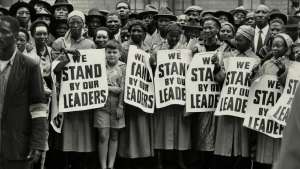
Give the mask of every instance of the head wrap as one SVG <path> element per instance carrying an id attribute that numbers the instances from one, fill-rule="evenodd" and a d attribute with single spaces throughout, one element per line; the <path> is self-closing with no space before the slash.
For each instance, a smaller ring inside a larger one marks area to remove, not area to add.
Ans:
<path id="1" fill-rule="evenodd" d="M 292 39 L 288 34 L 284 33 L 280 33 L 274 36 L 276 37 L 273 38 L 279 37 L 283 39 L 288 49 L 287 50 L 286 54 L 284 55 L 288 55 L 286 56 L 290 55 L 291 51 L 291 47 L 293 46 L 293 40 Z"/>
<path id="2" fill-rule="evenodd" d="M 73 11 L 70 13 L 69 12 L 68 19 L 68 23 L 70 19 L 71 18 L 75 16 L 77 16 L 81 18 L 84 24 L 85 22 L 85 15 L 80 11 L 75 10 Z"/>
<path id="3" fill-rule="evenodd" d="M 237 31 L 237 33 L 241 34 L 242 35 L 246 38 L 251 41 L 253 41 L 255 33 L 255 31 L 253 27 L 246 25 L 242 25 L 242 27 L 241 25 Z"/>
<path id="4" fill-rule="evenodd" d="M 221 24 L 221 27 L 226 26 L 226 25 L 230 27 L 231 28 L 233 33 L 235 33 L 236 29 L 235 28 L 232 24 L 228 22 L 225 22 Z"/>

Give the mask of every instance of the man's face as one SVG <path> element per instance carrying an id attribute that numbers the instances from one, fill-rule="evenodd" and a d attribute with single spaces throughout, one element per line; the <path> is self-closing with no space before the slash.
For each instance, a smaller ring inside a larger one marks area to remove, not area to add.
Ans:
<path id="1" fill-rule="evenodd" d="M 178 15 L 177 22 L 178 24 L 182 25 L 182 26 L 187 24 L 187 16 L 185 15 L 180 15 L 179 17 Z"/>
<path id="2" fill-rule="evenodd" d="M 171 19 L 164 17 L 159 17 L 158 20 L 157 25 L 158 23 L 158 29 L 161 31 L 165 31 L 168 25 L 170 24 L 171 20 Z"/>
<path id="3" fill-rule="evenodd" d="M 17 39 L 17 44 L 16 42 L 17 46 L 18 50 L 19 48 L 19 51 L 23 52 L 25 49 L 25 48 L 27 41 L 26 34 L 25 33 L 20 31 L 18 34 Z"/>
<path id="4" fill-rule="evenodd" d="M 14 45 L 15 45 L 16 39 L 15 41 L 17 35 L 14 35 L 14 34 L 11 27 L 10 23 L 6 21 L 0 21 L 0 53 L 2 53 L 6 50 Z M 3 54 L 0 54 L 0 60 L 2 60 Z"/>
<path id="5" fill-rule="evenodd" d="M 146 25 L 150 25 L 153 20 L 153 16 L 155 15 L 152 14 L 146 14 L 148 15 L 144 15 L 142 19 L 145 23 Z"/>
<path id="6" fill-rule="evenodd" d="M 138 44 L 144 40 L 146 35 L 144 30 L 143 29 L 140 25 L 136 25 L 131 28 L 131 33 L 130 31 L 131 38 L 134 43 Z"/>
<path id="7" fill-rule="evenodd" d="M 69 11 L 68 10 L 67 6 L 58 6 L 56 9 L 55 7 L 54 16 L 56 19 L 67 19 Z"/>
<path id="8" fill-rule="evenodd" d="M 107 17 L 107 20 L 106 24 L 109 29 L 114 33 L 116 34 L 118 32 L 121 25 L 121 22 L 119 18 L 117 17 L 119 16 L 113 15 Z"/>
<path id="9" fill-rule="evenodd" d="M 255 11 L 254 15 L 255 23 L 259 26 L 263 26 L 267 24 L 269 11 L 266 6 L 262 5 L 259 5 Z"/>
<path id="10" fill-rule="evenodd" d="M 127 17 L 128 16 L 130 11 L 129 10 L 129 6 L 125 3 L 119 3 L 116 8 L 117 11 L 121 17 L 122 18 Z"/>
<path id="11" fill-rule="evenodd" d="M 244 13 L 242 12 L 237 12 L 232 16 L 234 17 L 234 21 L 236 25 L 241 25 L 245 18 L 246 17 Z"/>
<path id="12" fill-rule="evenodd" d="M 188 19 L 189 17 L 189 22 L 199 22 L 200 17 L 200 13 L 197 11 L 191 11 L 187 13 Z"/>
<path id="13" fill-rule="evenodd" d="M 216 25 L 215 21 L 211 20 L 208 20 L 204 22 L 203 27 L 203 32 L 204 38 L 205 40 L 213 38 L 217 35 L 218 31 L 219 31 Z"/>
<path id="14" fill-rule="evenodd" d="M 30 17 L 31 17 L 29 9 L 25 8 L 26 7 L 22 7 L 18 9 L 16 13 L 16 17 L 22 25 L 27 24 L 28 24 L 29 20 L 30 22 Z"/>
<path id="15" fill-rule="evenodd" d="M 72 38 L 77 39 L 81 37 L 82 30 L 83 26 L 83 22 L 81 18 L 78 16 L 74 16 L 70 18 L 69 21 L 69 26 Z"/>
<path id="16" fill-rule="evenodd" d="M 179 42 L 180 38 L 181 32 L 177 31 L 170 31 L 169 33 L 168 31 L 167 37 L 167 41 L 169 45 L 169 46 L 174 47 Z"/>
<path id="17" fill-rule="evenodd" d="M 88 28 L 89 31 L 93 32 L 94 35 L 95 31 L 95 30 L 101 26 L 101 21 L 99 17 L 94 17 L 96 16 L 92 17 L 91 17 L 88 22 L 87 24 Z"/>

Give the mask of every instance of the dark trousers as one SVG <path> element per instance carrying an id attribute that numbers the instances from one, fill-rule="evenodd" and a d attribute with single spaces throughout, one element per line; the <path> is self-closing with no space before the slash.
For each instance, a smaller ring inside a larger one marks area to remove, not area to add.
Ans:
<path id="1" fill-rule="evenodd" d="M 32 167 L 32 164 L 27 161 L 23 160 L 8 160 L 0 159 L 0 169 L 32 169 L 33 165 Z"/>
<path id="2" fill-rule="evenodd" d="M 251 169 L 252 163 L 250 159 L 249 158 L 245 158 L 240 156 L 236 157 L 228 157 L 215 155 L 214 162 L 215 169 Z"/>

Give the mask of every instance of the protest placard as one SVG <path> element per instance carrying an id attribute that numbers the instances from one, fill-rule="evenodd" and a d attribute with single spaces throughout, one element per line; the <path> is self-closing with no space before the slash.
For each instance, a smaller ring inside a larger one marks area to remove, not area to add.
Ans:
<path id="1" fill-rule="evenodd" d="M 185 114 L 188 115 L 195 112 L 204 112 L 215 111 L 217 106 L 221 90 L 221 85 L 214 81 L 214 77 L 213 72 L 214 68 L 214 64 L 212 64 L 211 59 L 216 52 L 204 52 L 202 53 L 198 53 L 194 55 L 187 72 L 186 79 L 186 110 Z"/>
<path id="2" fill-rule="evenodd" d="M 286 126 L 287 119 L 289 114 L 294 97 L 296 92 L 299 85 L 300 77 L 300 70 L 299 72 L 300 63 L 298 62 L 292 62 L 289 67 L 286 81 L 284 90 L 283 91 L 282 95 L 274 107 L 271 108 L 267 115 L 280 124 Z"/>
<path id="3" fill-rule="evenodd" d="M 73 58 L 73 56 L 69 55 L 70 62 L 63 68 L 61 78 L 61 83 L 59 99 L 59 112 L 64 112 L 81 111 L 91 109 L 100 108 L 104 106 L 106 102 L 108 94 L 108 87 L 106 71 L 105 50 L 103 49 L 91 49 L 87 50 L 79 50 L 81 56 L 77 58 Z"/>
<path id="4" fill-rule="evenodd" d="M 263 75 L 252 84 L 250 89 L 249 98 L 246 110 L 243 126 L 248 128 L 259 132 L 269 136 L 273 138 L 281 138 L 284 126 L 277 123 L 267 116 L 267 112 L 274 106 L 281 95 L 282 91 L 281 85 L 278 81 L 278 77 L 274 75 Z"/>
<path id="5" fill-rule="evenodd" d="M 186 95 L 185 88 L 185 79 L 187 70 L 192 58 L 192 54 L 190 50 L 186 49 L 174 49 L 172 50 L 159 50 L 157 53 L 157 62 L 158 64 L 155 73 L 155 92 L 156 108 L 160 108 L 175 104 L 180 105 L 185 105 L 185 99 Z"/>
<path id="6" fill-rule="evenodd" d="M 128 104 L 132 105 L 139 108 L 145 112 L 149 113 L 153 113 L 155 104 L 154 95 L 154 88 L 153 75 L 149 60 L 151 55 L 140 49 L 135 46 L 130 46 L 129 49 L 127 63 L 125 83 L 125 92 L 124 101 Z"/>
<path id="7" fill-rule="evenodd" d="M 244 118 L 247 102 L 248 102 L 249 90 L 251 83 L 251 74 L 252 70 L 255 65 L 259 64 L 259 59 L 247 57 L 229 57 L 224 59 L 224 63 L 228 63 L 225 65 L 226 73 L 225 80 L 223 86 L 217 108 L 214 115 L 219 116 L 226 115 Z"/>

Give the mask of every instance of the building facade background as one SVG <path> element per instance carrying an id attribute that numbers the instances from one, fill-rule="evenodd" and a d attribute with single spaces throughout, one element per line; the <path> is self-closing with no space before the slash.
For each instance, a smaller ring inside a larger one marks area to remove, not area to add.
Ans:
<path id="1" fill-rule="evenodd" d="M 145 4 L 153 4 L 158 7 L 167 6 L 174 10 L 175 14 L 181 14 L 188 6 L 193 5 L 198 5 L 202 6 L 206 10 L 225 10 L 227 11 L 235 8 L 241 5 L 243 5 L 246 9 L 253 10 L 258 4 L 262 3 L 274 8 L 280 9 L 282 12 L 286 13 L 289 11 L 289 7 L 292 1 L 300 1 L 300 0 L 127 0 L 130 2 L 132 10 L 136 12 L 143 11 Z M 115 9 L 115 5 L 117 0 L 68 0 L 73 4 L 75 8 L 82 11 L 86 13 L 88 9 L 96 7 L 100 9 L 105 9 L 110 11 Z M 7 7 L 19 0 L 0 0 L 0 4 Z M 55 0 L 44 0 L 52 4 L 53 4 Z M 23 0 L 28 2 L 30 0 Z"/>

